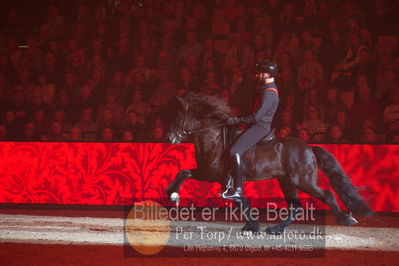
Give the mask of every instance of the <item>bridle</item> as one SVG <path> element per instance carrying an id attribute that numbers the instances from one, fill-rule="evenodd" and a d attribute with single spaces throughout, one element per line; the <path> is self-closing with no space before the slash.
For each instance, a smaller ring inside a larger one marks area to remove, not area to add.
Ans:
<path id="1" fill-rule="evenodd" d="M 199 129 L 193 130 L 183 130 L 183 134 L 184 132 L 186 136 L 189 135 L 195 134 L 198 133 L 209 130 L 215 128 L 221 127 L 225 125 L 226 124 L 222 123 L 220 124 L 219 124 L 212 126 Z"/>
<path id="2" fill-rule="evenodd" d="M 183 129 L 174 132 L 178 138 L 182 139 L 181 140 L 191 135 L 207 131 L 212 129 L 222 127 L 223 125 L 223 130 L 222 134 L 223 138 L 223 144 L 225 149 L 227 145 L 226 128 L 226 127 L 224 123 L 222 123 L 207 127 L 193 130 L 186 130 L 186 118 L 185 116 L 183 121 L 182 128 Z"/>

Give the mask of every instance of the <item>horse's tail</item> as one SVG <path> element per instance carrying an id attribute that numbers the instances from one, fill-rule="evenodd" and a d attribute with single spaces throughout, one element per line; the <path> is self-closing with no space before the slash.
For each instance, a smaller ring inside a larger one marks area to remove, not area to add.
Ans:
<path id="1" fill-rule="evenodd" d="M 351 181 L 338 162 L 332 154 L 328 152 L 323 148 L 319 146 L 312 146 L 312 150 L 316 156 L 319 166 L 329 179 L 332 187 L 338 194 L 341 200 L 348 210 L 356 214 L 367 217 L 371 216 L 374 212 L 363 200 L 356 190 Z"/>

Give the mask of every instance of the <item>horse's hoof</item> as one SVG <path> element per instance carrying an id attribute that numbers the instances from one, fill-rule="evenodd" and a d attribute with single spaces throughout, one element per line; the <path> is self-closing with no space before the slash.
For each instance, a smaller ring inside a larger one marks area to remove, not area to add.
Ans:
<path id="1" fill-rule="evenodd" d="M 351 216 L 353 215 L 347 214 L 349 215 L 345 215 L 345 217 L 337 221 L 338 223 L 339 224 L 345 226 L 351 226 L 358 223 L 358 221 L 353 217 Z"/>
<path id="2" fill-rule="evenodd" d="M 281 229 L 280 226 L 276 225 L 277 226 L 271 226 L 267 228 L 265 229 L 267 230 L 265 230 L 267 234 L 274 235 L 280 235 L 284 230 L 285 229 Z"/>
<path id="3" fill-rule="evenodd" d="M 179 204 L 180 196 L 179 198 L 179 193 L 175 192 L 173 192 L 170 196 L 170 200 L 177 205 Z"/>
<path id="4" fill-rule="evenodd" d="M 258 231 L 248 230 L 242 230 L 241 233 L 241 235 L 246 236 L 250 236 L 259 234 L 259 233 Z"/>
<path id="5" fill-rule="evenodd" d="M 347 219 L 347 220 L 345 225 L 347 226 L 351 226 L 358 223 L 358 222 L 354 217 L 350 215 Z"/>

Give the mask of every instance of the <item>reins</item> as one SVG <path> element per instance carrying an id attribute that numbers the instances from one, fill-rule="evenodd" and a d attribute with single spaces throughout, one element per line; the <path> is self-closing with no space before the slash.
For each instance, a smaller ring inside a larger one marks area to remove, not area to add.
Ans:
<path id="1" fill-rule="evenodd" d="M 225 125 L 226 124 L 223 123 L 219 124 L 212 126 L 200 129 L 194 130 L 187 130 L 189 131 L 184 130 L 184 132 L 188 135 L 189 135 L 205 131 L 215 128 L 217 128 Z"/>
<path id="2" fill-rule="evenodd" d="M 195 130 L 187 130 L 189 131 L 183 130 L 183 134 L 188 135 L 190 135 L 206 131 L 212 129 L 216 128 L 221 127 L 223 126 L 222 133 L 223 147 L 225 151 L 227 147 L 227 138 L 226 127 L 224 123 L 221 123 L 216 125 L 208 127 Z"/>

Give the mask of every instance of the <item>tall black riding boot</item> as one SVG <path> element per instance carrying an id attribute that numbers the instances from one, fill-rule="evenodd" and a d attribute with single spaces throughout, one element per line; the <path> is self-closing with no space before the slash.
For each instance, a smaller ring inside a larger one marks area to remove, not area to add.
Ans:
<path id="1" fill-rule="evenodd" d="M 231 159 L 232 164 L 233 185 L 233 189 L 229 189 L 229 188 L 222 194 L 222 198 L 227 199 L 241 199 L 243 196 L 243 168 L 241 155 L 238 153 L 233 155 Z"/>

